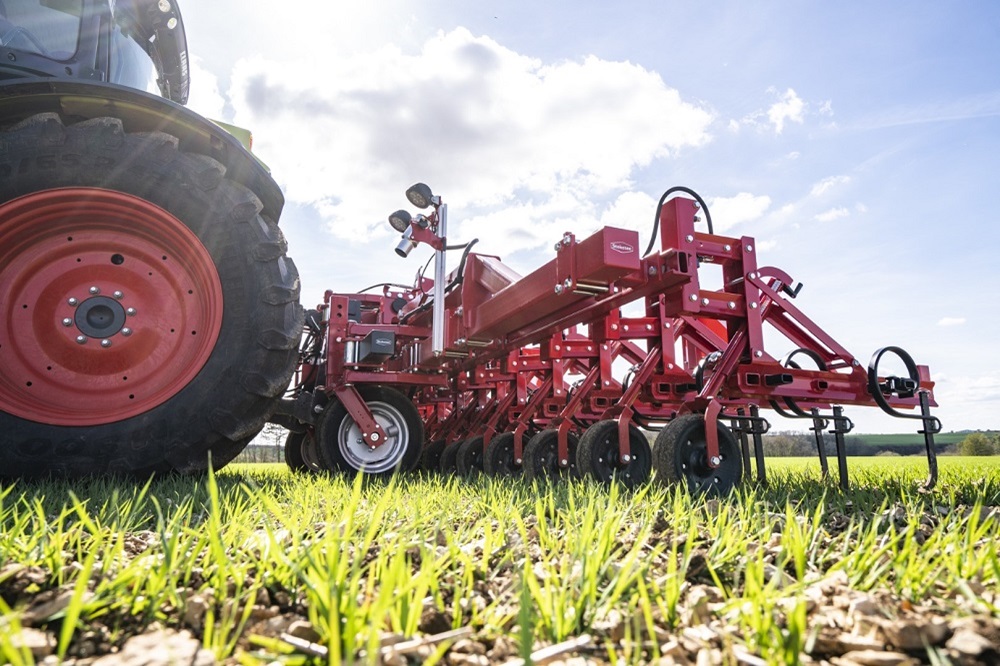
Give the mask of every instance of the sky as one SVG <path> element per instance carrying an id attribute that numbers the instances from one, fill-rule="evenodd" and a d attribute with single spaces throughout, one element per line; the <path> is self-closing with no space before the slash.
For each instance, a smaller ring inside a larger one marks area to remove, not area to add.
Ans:
<path id="1" fill-rule="evenodd" d="M 302 0 L 280 11 L 263 0 L 189 0 L 182 5 L 192 63 L 192 110 L 251 129 L 256 154 L 269 165 L 287 200 L 280 223 L 302 278 L 303 304 L 318 304 L 325 289 L 348 293 L 385 280 L 410 284 L 431 251 L 423 245 L 404 261 L 392 253 L 398 239 L 385 218 L 408 205 L 402 192 L 414 182 L 424 181 L 449 204 L 449 242 L 479 239 L 478 251 L 499 256 L 522 275 L 553 258 L 552 244 L 568 230 L 582 238 L 604 225 L 637 229 L 644 245 L 659 195 L 673 184 L 694 188 L 708 202 L 718 234 L 755 237 L 761 265 L 777 266 L 805 284 L 795 304 L 863 362 L 884 345 L 900 345 L 931 370 L 944 430 L 1000 429 L 1000 259 L 996 199 L 1000 186 L 1000 2 L 889 1 L 880 2 L 588 1 L 375 0 L 366 3 Z M 847 408 L 858 432 L 915 432 L 920 422 L 886 418 L 875 408 Z M 773 430 L 804 430 L 805 424 L 773 418 Z M 780 358 L 788 348 L 779 345 L 768 351 Z"/>

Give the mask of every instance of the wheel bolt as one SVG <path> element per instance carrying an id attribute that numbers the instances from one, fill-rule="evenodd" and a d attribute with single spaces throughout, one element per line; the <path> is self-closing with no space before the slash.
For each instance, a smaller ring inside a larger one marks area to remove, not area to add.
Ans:
<path id="1" fill-rule="evenodd" d="M 64 318 L 62 321 L 62 325 L 68 327 L 72 325 L 73 321 L 72 319 L 68 318 Z"/>
<path id="2" fill-rule="evenodd" d="M 712 456 L 711 461 L 712 465 L 717 466 L 721 463 L 721 458 L 717 456 Z"/>
<path id="3" fill-rule="evenodd" d="M 631 456 L 627 454 L 622 456 L 622 461 L 625 463 L 629 463 L 631 459 Z"/>
<path id="4" fill-rule="evenodd" d="M 567 466 L 568 464 L 568 460 L 564 459 L 563 458 L 560 462 L 561 466 Z"/>
<path id="5" fill-rule="evenodd" d="M 96 286 L 91 286 L 89 289 L 89 293 L 92 295 L 96 295 L 100 293 L 100 289 Z"/>
<path id="6" fill-rule="evenodd" d="M 126 337 L 131 335 L 132 333 L 132 329 L 131 329 L 127 327 L 121 329 L 121 334 Z"/>
<path id="7" fill-rule="evenodd" d="M 124 296 L 123 292 L 119 291 L 114 291 L 113 295 L 116 299 L 121 300 Z"/>
<path id="8" fill-rule="evenodd" d="M 75 306 L 78 304 L 78 300 L 74 297 L 70 297 L 67 302 L 71 306 Z"/>
<path id="9" fill-rule="evenodd" d="M 129 316 L 135 316 L 137 312 L 135 308 L 131 307 L 130 307 L 126 309 L 126 314 Z"/>
<path id="10" fill-rule="evenodd" d="M 109 339 L 103 339 L 101 342 L 101 346 L 105 348 L 109 348 L 112 344 L 112 341 Z"/>
<path id="11" fill-rule="evenodd" d="M 81 345 L 86 343 L 87 339 L 87 337 L 83 335 L 80 335 L 76 337 L 76 342 Z"/>

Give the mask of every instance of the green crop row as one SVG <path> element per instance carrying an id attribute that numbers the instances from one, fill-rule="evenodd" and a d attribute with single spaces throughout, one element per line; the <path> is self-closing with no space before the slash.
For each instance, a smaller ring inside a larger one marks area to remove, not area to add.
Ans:
<path id="1" fill-rule="evenodd" d="M 1000 617 L 992 591 L 1000 588 L 1000 459 L 942 459 L 940 487 L 929 494 L 915 491 L 922 471 L 919 459 L 852 459 L 852 491 L 840 492 L 834 480 L 820 480 L 816 463 L 786 459 L 770 465 L 768 487 L 747 484 L 727 499 L 705 501 L 678 488 L 652 484 L 634 492 L 579 482 L 532 486 L 516 480 L 405 477 L 382 483 L 289 473 L 279 465 L 237 465 L 200 479 L 173 477 L 142 484 L 106 479 L 77 482 L 13 483 L 0 488 L 0 660 L 22 665 L 35 659 L 20 637 L 27 624 L 48 634 L 59 658 L 79 656 L 82 636 L 100 635 L 108 646 L 117 646 L 154 624 L 191 630 L 216 657 L 248 664 L 313 660 L 276 637 L 283 618 L 309 622 L 330 663 L 376 662 L 386 635 L 410 637 L 438 629 L 470 627 L 483 646 L 513 645 L 513 657 L 589 632 L 596 640 L 588 655 L 612 663 L 648 663 L 687 628 L 711 622 L 727 627 L 722 644 L 774 663 L 794 663 L 820 630 L 809 599 L 824 581 L 837 580 L 853 592 L 879 592 L 914 608 L 930 604 L 946 617 L 977 614 Z M 447 642 L 420 658 L 431 664 L 443 656 Z M 53 597 L 52 612 L 38 614 Z"/>

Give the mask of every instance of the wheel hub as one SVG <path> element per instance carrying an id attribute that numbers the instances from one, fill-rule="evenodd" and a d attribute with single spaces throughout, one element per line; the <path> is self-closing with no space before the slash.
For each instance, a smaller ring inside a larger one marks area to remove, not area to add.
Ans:
<path id="1" fill-rule="evenodd" d="M 116 422 L 148 411 L 172 397 L 192 381 L 212 354 L 221 329 L 223 304 L 222 285 L 212 257 L 195 233 L 167 211 L 143 199 L 115 191 L 92 188 L 65 188 L 37 192 L 0 204 L 0 284 L 4 285 L 5 297 L 0 304 L 0 410 L 31 421 L 64 426 L 87 426 Z"/>
<path id="2" fill-rule="evenodd" d="M 73 319 L 79 332 L 90 338 L 109 339 L 123 330 L 126 319 L 126 309 L 117 300 L 104 296 L 94 296 L 77 305 Z"/>

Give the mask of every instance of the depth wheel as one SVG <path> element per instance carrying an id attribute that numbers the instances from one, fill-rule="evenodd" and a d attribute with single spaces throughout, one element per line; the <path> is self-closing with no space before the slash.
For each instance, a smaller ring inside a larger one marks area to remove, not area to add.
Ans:
<path id="1" fill-rule="evenodd" d="M 420 464 L 421 469 L 428 472 L 439 473 L 440 471 L 441 458 L 446 444 L 445 440 L 436 440 L 426 445 L 423 450 L 421 455 Z"/>
<path id="2" fill-rule="evenodd" d="M 442 452 L 439 462 L 439 470 L 442 474 L 452 476 L 458 474 L 457 463 L 457 457 L 459 448 L 465 440 L 460 440 L 446 445 Z"/>
<path id="3" fill-rule="evenodd" d="M 289 432 L 285 439 L 284 448 L 284 459 L 287 467 L 293 472 L 302 472 L 307 471 L 307 466 L 304 460 L 302 448 L 306 433 Z"/>
<path id="4" fill-rule="evenodd" d="M 554 429 L 545 429 L 535 435 L 525 444 L 523 452 L 523 471 L 525 478 L 529 481 L 537 479 L 579 478 L 576 460 L 576 455 L 579 438 L 575 433 L 568 433 L 568 455 L 567 466 L 560 466 L 558 455 L 558 431 Z"/>
<path id="5" fill-rule="evenodd" d="M 456 467 L 458 474 L 467 477 L 471 477 L 479 474 L 484 471 L 484 455 L 483 436 L 478 436 L 463 441 L 456 452 Z"/>
<path id="6" fill-rule="evenodd" d="M 578 465 L 583 473 L 603 483 L 610 483 L 616 480 L 625 487 L 632 488 L 646 482 L 651 477 L 652 463 L 652 455 L 649 443 L 644 434 L 633 424 L 629 424 L 629 437 L 630 459 L 627 463 L 621 460 L 619 445 L 618 422 L 614 420 L 603 420 L 592 425 L 586 430 L 581 438 L 577 453 Z"/>
<path id="7" fill-rule="evenodd" d="M 654 444 L 653 461 L 658 477 L 668 482 L 685 482 L 691 494 L 725 495 L 741 484 L 743 470 L 740 449 L 734 434 L 719 421 L 717 430 L 719 442 L 720 465 L 713 470 L 708 464 L 704 416 L 697 414 L 687 414 L 674 419 L 659 433 Z"/>
<path id="8" fill-rule="evenodd" d="M 104 473 L 194 472 L 226 463 L 263 427 L 286 388 L 295 367 L 302 322 L 297 271 L 285 254 L 286 244 L 274 221 L 261 216 L 262 203 L 249 189 L 226 177 L 226 167 L 208 156 L 181 152 L 179 138 L 160 132 L 126 132 L 118 118 L 98 118 L 72 124 L 55 113 L 43 113 L 0 131 L 0 281 L 5 293 L 0 308 L 0 476 L 77 475 Z"/>
<path id="9" fill-rule="evenodd" d="M 360 473 L 373 476 L 388 476 L 396 471 L 405 472 L 412 470 L 419 461 L 423 439 L 423 425 L 417 410 L 410 399 L 396 389 L 378 386 L 366 386 L 358 388 L 359 394 L 386 435 L 386 439 L 381 446 L 371 449 L 363 442 L 361 429 L 339 401 L 333 402 L 320 422 L 317 435 L 320 454 L 329 469 L 353 474 Z"/>
<path id="10" fill-rule="evenodd" d="M 523 468 L 516 460 L 514 454 L 514 433 L 503 433 L 491 439 L 485 450 L 483 460 L 483 470 L 488 476 L 509 477 L 521 475 Z"/>

